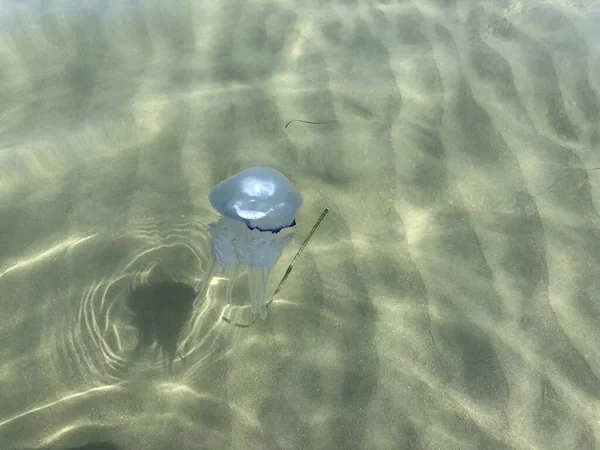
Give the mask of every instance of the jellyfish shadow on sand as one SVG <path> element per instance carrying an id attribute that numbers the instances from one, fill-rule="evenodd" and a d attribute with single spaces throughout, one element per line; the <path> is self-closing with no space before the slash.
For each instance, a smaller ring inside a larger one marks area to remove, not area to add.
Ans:
<path id="1" fill-rule="evenodd" d="M 138 286 L 129 286 L 126 303 L 132 315 L 131 324 L 136 328 L 138 341 L 124 369 L 126 371 L 137 362 L 145 351 L 153 347 L 155 360 L 159 352 L 162 353 L 164 369 L 173 374 L 173 364 L 176 357 L 178 342 L 181 331 L 191 316 L 192 306 L 196 293 L 193 288 L 183 283 L 167 281 L 162 281 Z"/>

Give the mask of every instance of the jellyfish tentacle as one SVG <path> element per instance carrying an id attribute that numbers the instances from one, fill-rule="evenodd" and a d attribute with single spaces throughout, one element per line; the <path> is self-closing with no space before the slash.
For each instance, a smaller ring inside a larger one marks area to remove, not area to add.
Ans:
<path id="1" fill-rule="evenodd" d="M 217 260 L 220 266 L 224 269 L 229 269 L 234 265 L 236 258 L 236 238 L 235 223 L 230 219 L 222 218 L 217 222 L 209 225 L 209 231 L 212 241 L 212 257 Z"/>
<path id="2" fill-rule="evenodd" d="M 232 295 L 235 281 L 239 274 L 240 270 L 240 262 L 236 259 L 233 265 L 228 274 L 229 281 L 227 286 L 226 297 L 227 304 L 230 305 L 232 304 Z"/>
<path id="3" fill-rule="evenodd" d="M 216 274 L 219 268 L 217 261 L 213 259 L 209 268 L 203 277 L 202 281 L 197 285 L 196 290 L 197 294 L 194 300 L 192 308 L 196 309 L 203 303 L 212 279 Z"/>

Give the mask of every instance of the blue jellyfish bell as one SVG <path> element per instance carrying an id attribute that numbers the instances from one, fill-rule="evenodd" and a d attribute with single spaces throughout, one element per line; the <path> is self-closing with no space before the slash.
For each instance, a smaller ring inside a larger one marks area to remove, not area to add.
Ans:
<path id="1" fill-rule="evenodd" d="M 263 319 L 267 318 L 267 289 L 270 272 L 280 258 L 285 247 L 293 237 L 292 230 L 296 223 L 295 217 L 303 202 L 301 195 L 284 175 L 274 169 L 266 167 L 254 167 L 243 171 L 219 183 L 210 191 L 209 198 L 211 205 L 221 216 L 218 221 L 209 225 L 208 230 L 211 237 L 212 256 L 209 268 L 196 288 L 197 294 L 193 304 L 195 309 L 203 302 L 212 278 L 216 276 L 225 276 L 229 279 L 226 296 L 227 302 L 231 305 L 234 282 L 243 268 L 247 269 L 248 273 L 251 309 Z"/>

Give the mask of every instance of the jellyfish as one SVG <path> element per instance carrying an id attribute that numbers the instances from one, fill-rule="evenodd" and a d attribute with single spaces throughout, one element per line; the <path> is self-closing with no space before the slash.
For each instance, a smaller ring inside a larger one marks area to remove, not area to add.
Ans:
<path id="1" fill-rule="evenodd" d="M 209 199 L 212 206 L 221 216 L 217 221 L 209 225 L 208 229 L 211 239 L 211 259 L 210 264 L 201 281 L 196 287 L 197 294 L 192 307 L 197 308 L 203 301 L 213 277 L 224 276 L 228 278 L 226 298 L 228 304 L 232 304 L 232 293 L 234 284 L 241 271 L 246 269 L 248 273 L 249 294 L 251 310 L 263 319 L 267 318 L 267 289 L 270 272 L 280 258 L 285 247 L 293 237 L 293 229 L 296 225 L 295 217 L 303 202 L 301 195 L 284 175 L 270 167 L 254 167 L 243 171 L 217 184 L 209 193 Z"/>

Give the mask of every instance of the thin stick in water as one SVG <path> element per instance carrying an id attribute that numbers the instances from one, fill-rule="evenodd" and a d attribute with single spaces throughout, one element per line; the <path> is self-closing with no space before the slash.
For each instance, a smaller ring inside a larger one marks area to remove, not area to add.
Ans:
<path id="1" fill-rule="evenodd" d="M 293 122 L 299 122 L 307 124 L 317 125 L 321 125 L 330 123 L 333 121 L 319 122 L 315 122 L 302 120 L 298 119 L 296 119 L 289 121 L 284 128 L 286 128 Z"/>

